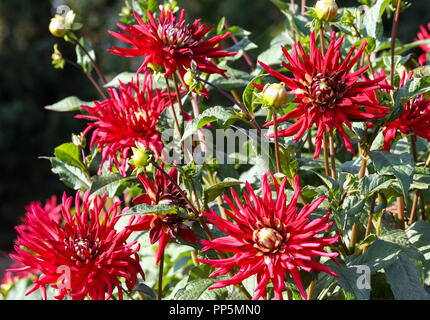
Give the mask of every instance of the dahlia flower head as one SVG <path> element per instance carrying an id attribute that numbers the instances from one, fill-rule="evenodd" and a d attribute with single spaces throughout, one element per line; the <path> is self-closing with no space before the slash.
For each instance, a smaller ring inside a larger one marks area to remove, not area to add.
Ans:
<path id="1" fill-rule="evenodd" d="M 166 79 L 171 77 L 174 72 L 179 71 L 182 79 L 186 71 L 185 68 L 191 68 L 191 62 L 194 61 L 198 70 L 208 74 L 217 73 L 225 76 L 226 71 L 217 67 L 210 59 L 235 55 L 237 52 L 229 52 L 221 49 L 220 43 L 231 34 L 228 32 L 203 41 L 203 39 L 214 26 L 200 25 L 201 19 L 197 19 L 191 24 L 186 24 L 185 19 L 185 10 L 181 10 L 179 18 L 175 16 L 171 10 L 166 10 L 163 6 L 160 16 L 155 20 L 152 12 L 148 10 L 148 20 L 146 24 L 137 13 L 133 13 L 139 24 L 127 26 L 118 23 L 118 27 L 124 31 L 118 33 L 110 31 L 110 34 L 132 47 L 128 48 L 113 47 L 109 52 L 119 56 L 130 57 L 145 56 L 143 62 L 137 72 L 141 72 L 149 66 L 155 70 L 164 69 Z"/>
<path id="2" fill-rule="evenodd" d="M 424 40 L 430 39 L 430 21 L 427 25 L 427 29 L 426 27 L 422 25 L 420 26 L 420 30 L 417 34 L 417 39 L 416 37 L 415 41 Z M 427 55 L 430 51 L 430 45 L 428 44 L 423 44 L 419 47 L 425 52 L 419 56 L 419 62 L 421 66 L 425 65 L 427 62 Z"/>
<path id="3" fill-rule="evenodd" d="M 338 275 L 313 258 L 329 257 L 335 260 L 338 253 L 324 251 L 324 247 L 334 244 L 340 236 L 330 237 L 318 237 L 317 234 L 328 229 L 334 222 L 328 222 L 330 211 L 324 217 L 312 220 L 308 218 L 324 200 L 325 196 L 319 198 L 311 204 L 306 204 L 300 211 L 297 207 L 297 201 L 300 190 L 298 175 L 294 180 L 295 187 L 293 195 L 288 206 L 285 192 L 287 178 L 283 179 L 280 186 L 271 172 L 277 198 L 273 201 L 272 190 L 265 173 L 262 179 L 261 189 L 262 197 L 256 195 L 250 184 L 246 182 L 246 191 L 243 195 L 245 201 L 243 204 L 236 193 L 231 189 L 234 202 L 224 194 L 224 199 L 233 211 L 225 210 L 231 221 L 222 219 L 213 210 L 203 213 L 212 224 L 228 235 L 211 241 L 201 240 L 204 246 L 203 251 L 211 249 L 235 254 L 229 258 L 215 260 L 199 259 L 200 262 L 208 264 L 218 269 L 212 273 L 211 277 L 225 274 L 238 267 L 237 273 L 231 279 L 216 280 L 214 285 L 210 289 L 239 284 L 250 276 L 257 275 L 257 285 L 253 299 L 267 298 L 267 286 L 270 280 L 273 284 L 275 299 L 282 299 L 282 292 L 285 288 L 285 275 L 289 273 L 297 286 L 303 298 L 306 299 L 306 293 L 303 287 L 299 269 L 309 272 L 313 270 L 325 272 L 336 277 Z"/>
<path id="4" fill-rule="evenodd" d="M 46 300 L 46 286 L 50 286 L 59 292 L 54 298 L 61 299 L 68 295 L 75 300 L 82 300 L 88 297 L 94 300 L 101 300 L 108 299 L 112 296 L 114 288 L 118 288 L 119 299 L 122 299 L 122 288 L 119 278 L 125 278 L 125 283 L 129 291 L 136 285 L 138 272 L 144 277 L 137 253 L 140 245 L 135 242 L 125 242 L 131 233 L 128 229 L 115 230 L 115 226 L 121 216 L 128 208 L 119 211 L 120 202 L 114 203 L 108 211 L 103 210 L 106 194 L 100 198 L 86 191 L 81 202 L 80 191 L 75 194 L 73 209 L 73 197 L 67 197 L 64 192 L 61 207 L 61 220 L 52 219 L 40 206 L 32 206 L 26 215 L 25 224 L 15 227 L 18 234 L 14 251 L 10 255 L 16 262 L 24 267 L 8 270 L 19 273 L 37 270 L 37 276 L 34 281 L 34 286 L 25 294 L 27 295 L 38 289 Z M 133 215 L 129 221 L 129 225 L 135 220 Z"/>
<path id="5" fill-rule="evenodd" d="M 411 99 L 404 104 L 402 113 L 397 119 L 385 124 L 383 129 L 384 141 L 383 150 L 390 151 L 392 142 L 394 141 L 398 133 L 406 135 L 413 133 L 413 138 L 416 142 L 417 136 L 419 136 L 429 141 L 430 141 L 430 98 L 425 98 L 423 93 Z M 400 79 L 399 88 L 403 87 L 406 81 L 410 80 L 414 72 L 410 72 L 406 77 L 406 72 L 403 72 L 402 78 Z"/>
<path id="6" fill-rule="evenodd" d="M 351 70 L 360 58 L 366 46 L 366 40 L 356 52 L 354 45 L 342 61 L 340 48 L 344 39 L 344 34 L 337 40 L 334 32 L 329 46 L 325 55 L 316 47 L 315 30 L 310 37 L 310 56 L 307 55 L 300 42 L 293 46 L 291 56 L 283 46 L 283 53 L 289 63 L 282 62 L 283 66 L 293 74 L 292 78 L 282 74 L 260 61 L 260 65 L 271 75 L 285 84 L 291 94 L 297 96 L 293 101 L 297 104 L 294 110 L 278 118 L 278 124 L 292 119 L 296 119 L 295 123 L 287 128 L 279 131 L 278 136 L 283 137 L 296 135 L 295 142 L 299 141 L 306 131 L 316 124 L 317 130 L 315 142 L 315 159 L 318 158 L 321 149 L 323 134 L 326 129 L 331 133 L 335 128 L 342 137 L 347 150 L 354 153 L 350 140 L 344 129 L 344 125 L 352 129 L 351 121 L 367 121 L 384 117 L 391 108 L 380 105 L 375 95 L 370 92 L 383 88 L 381 83 L 383 76 L 370 80 L 363 80 L 361 75 L 367 70 L 367 66 L 362 67 L 353 72 Z M 272 120 L 263 126 L 268 127 L 274 125 Z M 275 137 L 273 133 L 267 137 Z M 261 85 L 256 88 L 263 89 Z"/>
<path id="7" fill-rule="evenodd" d="M 91 120 L 83 132 L 84 136 L 93 129 L 90 146 L 91 148 L 96 144 L 102 155 L 101 164 L 98 171 L 99 176 L 102 172 L 104 163 L 108 161 L 110 170 L 112 171 L 112 161 L 123 176 L 126 176 L 127 163 L 132 155 L 132 148 L 136 146 L 136 142 L 142 144 L 147 150 L 151 150 L 155 155 L 157 161 L 162 152 L 163 144 L 161 136 L 156 127 L 160 115 L 166 107 L 170 106 L 169 94 L 165 90 L 153 89 L 152 75 L 148 70 L 144 75 L 142 84 L 140 85 L 139 76 L 127 84 L 120 82 L 120 86 L 119 90 L 112 88 L 110 90 L 110 97 L 100 103 L 95 102 L 95 106 L 81 106 L 81 108 L 89 113 L 89 115 L 77 115 L 76 118 Z"/>
<path id="8" fill-rule="evenodd" d="M 139 217 L 133 225 L 128 226 L 127 229 L 134 231 L 141 231 L 150 230 L 150 241 L 152 245 L 158 241 L 158 249 L 156 255 L 156 264 L 158 264 L 168 242 L 172 238 L 177 238 L 178 236 L 187 241 L 193 243 L 197 242 L 196 236 L 189 226 L 184 223 L 185 219 L 175 214 L 147 214 Z M 146 193 L 140 195 L 133 199 L 133 203 L 137 205 L 145 203 L 150 205 L 169 204 L 182 208 L 186 208 L 186 203 L 173 183 L 159 170 L 155 174 L 154 184 L 147 174 L 139 174 L 138 178 L 144 186 Z M 178 171 L 173 166 L 167 174 L 175 181 L 177 181 Z"/>
<path id="9" fill-rule="evenodd" d="M 32 216 L 32 212 L 40 212 L 40 214 L 45 216 L 49 219 L 59 223 L 61 219 L 61 205 L 57 204 L 57 198 L 54 194 L 50 199 L 46 200 L 45 205 L 42 206 L 42 203 L 38 201 L 33 201 L 27 206 L 25 206 L 25 212 L 24 217 L 20 220 L 22 221 L 21 228 L 22 232 L 30 234 L 34 231 L 34 227 L 31 222 Z M 15 283 L 17 280 L 33 276 L 39 271 L 35 268 L 33 269 L 29 269 L 26 271 L 19 272 L 15 272 L 8 270 L 5 273 L 1 283 L 6 284 Z M 19 269 L 25 267 L 25 265 L 18 261 L 14 261 L 11 266 L 11 269 Z"/>

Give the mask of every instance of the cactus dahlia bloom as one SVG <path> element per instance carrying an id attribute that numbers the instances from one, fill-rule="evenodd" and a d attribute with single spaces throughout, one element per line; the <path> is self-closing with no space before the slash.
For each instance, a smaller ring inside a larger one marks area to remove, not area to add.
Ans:
<path id="1" fill-rule="evenodd" d="M 70 295 L 73 299 L 80 300 L 86 297 L 96 300 L 109 299 L 112 295 L 114 287 L 118 288 L 119 299 L 122 299 L 122 289 L 119 277 L 125 278 L 125 283 L 129 290 L 135 286 L 138 272 L 144 277 L 139 261 L 137 253 L 139 245 L 134 248 L 135 242 L 125 243 L 131 232 L 126 229 L 116 231 L 115 226 L 124 210 L 118 213 L 120 202 L 114 203 L 108 211 L 103 210 L 105 195 L 100 200 L 97 195 L 90 200 L 91 193 L 87 190 L 81 202 L 79 190 L 75 197 L 74 208 L 72 208 L 73 198 L 63 195 L 61 209 L 61 222 L 50 218 L 41 207 L 33 206 L 26 216 L 26 225 L 16 226 L 18 235 L 15 247 L 15 252 L 10 255 L 12 259 L 25 266 L 18 269 L 11 269 L 12 272 L 25 272 L 29 270 L 38 270 L 38 277 L 33 281 L 34 285 L 27 294 L 39 289 L 46 300 L 46 285 L 58 289 L 57 299 L 63 299 L 65 295 Z M 133 222 L 135 218 L 131 216 L 129 224 Z"/>
<path id="2" fill-rule="evenodd" d="M 398 132 L 406 135 L 412 132 L 413 134 L 413 139 L 417 140 L 417 136 L 419 136 L 430 141 L 430 98 L 426 99 L 423 94 L 413 98 L 405 103 L 403 106 L 403 112 L 397 119 L 384 125 L 383 133 L 384 137 L 384 145 L 383 150 L 388 151 L 390 150 L 392 142 L 396 137 Z M 405 71 L 400 81 L 399 87 L 403 87 L 405 83 L 405 80 L 410 80 L 412 77 L 412 72 L 409 73 L 407 77 Z"/>
<path id="3" fill-rule="evenodd" d="M 147 24 L 135 13 L 135 17 L 139 24 L 127 26 L 118 23 L 118 27 L 124 31 L 119 33 L 109 32 L 116 38 L 132 46 L 132 48 L 122 48 L 114 47 L 110 52 L 117 55 L 128 57 L 144 56 L 144 60 L 137 73 L 143 71 L 148 65 L 155 70 L 161 70 L 164 68 L 166 78 L 170 78 L 171 74 L 178 70 L 182 79 L 186 71 L 184 68 L 191 68 L 191 61 L 194 61 L 200 71 L 208 74 L 217 73 L 225 76 L 226 71 L 217 67 L 210 59 L 234 55 L 237 52 L 229 52 L 221 49 L 220 43 L 231 34 L 228 32 L 203 41 L 204 36 L 213 28 L 213 25 L 208 27 L 204 24 L 200 25 L 201 19 L 196 20 L 191 24 L 185 24 L 185 10 L 181 11 L 179 18 L 174 15 L 171 10 L 167 10 L 163 8 L 159 17 L 156 21 L 149 10 Z"/>
<path id="4" fill-rule="evenodd" d="M 416 41 L 430 39 L 430 21 L 427 25 L 427 29 L 423 26 L 421 24 L 420 28 L 420 32 L 418 32 Z M 430 53 L 430 45 L 428 44 L 423 44 L 419 46 L 424 52 L 419 58 L 419 64 L 423 66 L 427 61 L 427 55 L 429 51 Z"/>
<path id="5" fill-rule="evenodd" d="M 42 203 L 38 201 L 32 201 L 29 205 L 25 207 L 26 213 L 22 219 L 22 223 L 20 227 L 23 233 L 31 234 L 34 230 L 34 227 L 31 221 L 34 212 L 39 212 L 48 219 L 53 221 L 59 223 L 61 219 L 61 205 L 57 205 L 57 198 L 54 194 L 50 199 L 47 200 L 44 206 L 42 206 Z M 5 272 L 3 279 L 1 283 L 4 284 L 15 283 L 17 280 L 29 277 L 34 275 L 38 272 L 37 267 L 33 269 L 29 269 L 25 271 L 19 272 L 13 272 L 9 270 Z M 18 261 L 16 261 L 11 265 L 11 269 L 18 269 L 26 267 L 25 265 Z"/>
<path id="6" fill-rule="evenodd" d="M 366 43 L 365 41 L 355 54 L 354 46 L 342 62 L 340 58 L 340 49 L 344 36 L 337 39 L 335 33 L 332 34 L 332 39 L 325 55 L 316 47 L 315 32 L 310 36 L 310 57 L 306 54 L 300 42 L 292 48 L 291 56 L 283 46 L 282 50 L 289 64 L 283 62 L 283 66 L 293 74 L 293 79 L 283 75 L 260 61 L 261 66 L 270 74 L 283 82 L 291 89 L 290 93 L 295 95 L 296 108 L 290 112 L 278 118 L 279 123 L 293 119 L 297 119 L 296 123 L 278 133 L 280 137 L 290 136 L 297 134 L 295 139 L 296 143 L 315 123 L 317 127 L 315 159 L 318 157 L 321 149 L 323 134 L 326 128 L 331 132 L 336 128 L 337 132 L 341 135 L 348 151 L 354 152 L 352 146 L 343 126 L 351 127 L 350 121 L 364 121 L 384 117 L 390 109 L 380 105 L 375 96 L 367 93 L 380 88 L 382 77 L 373 80 L 359 81 L 361 74 L 366 70 L 368 66 L 360 68 L 354 72 L 350 72 L 365 49 Z M 273 121 L 265 123 L 265 127 L 273 125 Z M 273 137 L 274 133 L 268 136 Z"/>
<path id="7" fill-rule="evenodd" d="M 161 135 L 156 128 L 157 122 L 162 111 L 170 105 L 168 94 L 163 90 L 153 90 L 152 83 L 152 76 L 148 70 L 144 76 L 142 87 L 140 87 L 138 76 L 135 82 L 131 81 L 127 85 L 121 82 L 119 90 L 114 89 L 110 89 L 110 98 L 99 103 L 97 101 L 95 107 L 85 106 L 81 106 L 82 109 L 88 111 L 90 115 L 77 115 L 76 118 L 95 120 L 87 124 L 87 128 L 83 132 L 84 135 L 94 128 L 90 146 L 92 149 L 95 144 L 101 151 L 102 155 L 102 159 L 98 174 L 100 175 L 105 161 L 109 161 L 109 169 L 112 170 L 112 161 L 114 162 L 119 172 L 124 176 L 126 175 L 126 168 L 127 162 L 132 155 L 132 147 L 136 147 L 136 142 L 143 144 L 145 148 L 153 151 L 157 159 L 161 154 L 163 147 Z M 118 151 L 120 155 L 120 163 L 117 157 Z"/>
<path id="8" fill-rule="evenodd" d="M 334 258 L 339 254 L 324 252 L 324 247 L 333 244 L 338 240 L 339 236 L 325 238 L 315 236 L 319 233 L 329 228 L 333 222 L 328 222 L 330 211 L 322 218 L 309 220 L 309 216 L 323 201 L 326 197 L 321 197 L 311 204 L 307 204 L 299 211 L 296 205 L 300 190 L 298 176 L 295 177 L 295 189 L 291 201 L 287 204 L 285 190 L 287 178 L 283 179 L 280 186 L 272 174 L 271 175 L 276 189 L 277 199 L 273 200 L 271 187 L 267 180 L 267 172 L 262 178 L 262 197 L 257 196 L 248 182 L 246 188 L 249 194 L 244 193 L 245 202 L 243 205 L 233 189 L 231 191 L 235 204 L 226 196 L 223 196 L 232 211 L 225 210 L 231 221 L 222 219 L 214 212 L 203 214 L 218 228 L 228 235 L 211 241 L 201 240 L 205 251 L 210 249 L 234 253 L 233 257 L 217 260 L 198 260 L 219 269 L 213 272 L 210 276 L 224 275 L 238 266 L 238 273 L 230 279 L 214 281 L 217 283 L 211 289 L 238 284 L 252 275 L 257 275 L 257 285 L 253 299 L 267 298 L 267 292 L 266 287 L 271 279 L 274 287 L 275 299 L 282 299 L 282 292 L 285 287 L 284 281 L 286 273 L 290 273 L 303 298 L 306 299 L 306 294 L 302 284 L 299 269 L 309 272 L 313 270 L 322 271 L 337 277 L 337 275 L 312 258 L 322 256 Z"/>
<path id="9" fill-rule="evenodd" d="M 126 227 L 130 230 L 135 231 L 144 231 L 150 229 L 150 241 L 152 245 L 158 240 L 159 244 L 156 256 L 156 264 L 158 264 L 166 246 L 171 237 L 175 238 L 178 236 L 194 244 L 197 240 L 191 228 L 184 223 L 185 219 L 175 214 L 148 214 L 139 217 L 135 224 Z M 165 176 L 159 169 L 156 173 L 154 184 L 147 175 L 139 174 L 138 177 L 147 192 L 137 197 L 133 201 L 134 204 L 140 204 L 144 203 L 152 205 L 165 204 L 170 204 L 184 208 L 187 206 L 185 201 L 177 190 L 175 185 L 168 179 Z M 168 173 L 171 178 L 177 181 L 177 169 L 172 167 Z"/>

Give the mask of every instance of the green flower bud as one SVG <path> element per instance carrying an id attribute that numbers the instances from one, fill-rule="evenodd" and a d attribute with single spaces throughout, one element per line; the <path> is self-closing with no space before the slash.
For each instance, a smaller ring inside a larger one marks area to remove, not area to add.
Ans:
<path id="1" fill-rule="evenodd" d="M 185 84 L 189 86 L 193 85 L 195 79 L 194 75 L 191 71 L 187 71 L 184 75 L 183 79 Z"/>
<path id="2" fill-rule="evenodd" d="M 147 167 L 150 163 L 151 161 L 151 157 L 148 153 L 146 149 L 142 148 L 137 148 L 139 149 L 134 148 L 132 149 L 133 151 L 132 162 L 131 162 L 135 167 L 139 168 L 143 168 Z"/>
<path id="3" fill-rule="evenodd" d="M 55 44 L 54 47 L 54 51 L 52 55 L 51 54 L 52 62 L 54 68 L 59 69 L 63 69 L 66 62 L 63 58 L 61 53 L 58 49 L 58 44 Z"/>
<path id="4" fill-rule="evenodd" d="M 334 20 L 337 14 L 338 7 L 335 1 L 333 0 L 318 0 L 315 6 L 315 11 L 319 20 L 331 21 Z"/>
<path id="5" fill-rule="evenodd" d="M 287 92 L 285 88 L 285 84 L 283 83 L 276 83 L 274 84 L 266 84 L 262 91 L 263 99 L 264 103 L 269 106 L 273 106 L 273 107 L 277 108 L 283 105 L 287 102 Z"/>

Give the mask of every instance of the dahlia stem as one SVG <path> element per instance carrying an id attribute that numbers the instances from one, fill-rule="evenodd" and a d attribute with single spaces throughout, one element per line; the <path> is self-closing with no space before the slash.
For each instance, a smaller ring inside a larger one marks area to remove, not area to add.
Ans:
<path id="1" fill-rule="evenodd" d="M 398 214 L 399 225 L 400 229 L 404 230 L 405 228 L 404 221 L 405 223 L 405 205 L 404 198 L 405 197 L 401 196 L 397 198 Z"/>
<path id="2" fill-rule="evenodd" d="M 228 220 L 228 218 L 223 207 L 222 206 L 222 200 L 221 196 L 217 196 L 216 201 L 217 199 L 217 204 L 222 218 L 226 220 Z M 209 168 L 207 170 L 209 181 L 211 185 L 215 185 L 216 183 L 215 177 L 212 174 Z"/>
<path id="3" fill-rule="evenodd" d="M 331 132 L 330 130 L 329 135 L 330 150 L 331 164 L 331 177 L 336 180 L 337 178 L 336 168 L 335 159 L 335 155 L 334 138 L 332 130 Z"/>
<path id="4" fill-rule="evenodd" d="M 365 237 L 363 238 L 367 238 L 370 234 L 372 224 L 373 220 L 373 215 L 376 203 L 376 201 L 377 193 L 374 193 L 374 194 L 372 197 L 370 209 L 368 221 L 366 228 Z M 368 247 L 367 246 L 363 248 L 363 253 L 365 253 L 367 251 Z"/>
<path id="5" fill-rule="evenodd" d="M 358 225 L 355 223 L 354 223 L 351 230 L 351 238 L 349 246 L 349 250 L 350 254 L 354 254 L 354 251 L 356 243 L 357 237 Z"/>
<path id="6" fill-rule="evenodd" d="M 282 172 L 280 161 L 279 147 L 278 134 L 278 127 L 277 118 L 276 109 L 273 105 L 272 107 L 273 119 L 274 125 L 275 143 L 275 150 L 276 158 L 277 170 L 279 173 L 283 173 Z"/>
<path id="7" fill-rule="evenodd" d="M 420 200 L 423 206 L 425 206 L 424 201 L 423 195 L 421 191 L 422 190 L 416 190 L 414 197 L 410 215 L 408 223 L 410 225 L 414 222 L 418 205 L 418 200 Z M 418 158 L 415 138 L 416 140 L 416 135 L 412 135 L 414 136 L 411 136 L 411 143 L 413 158 L 415 163 L 418 162 Z M 426 167 L 430 166 L 430 163 L 426 163 Z"/>
<path id="8" fill-rule="evenodd" d="M 319 33 L 320 37 L 321 47 L 322 54 L 324 57 L 325 53 L 325 49 L 324 32 L 324 23 L 325 22 L 321 21 L 321 25 L 319 29 Z"/>
<path id="9" fill-rule="evenodd" d="M 99 77 L 103 84 L 106 85 L 107 83 L 107 82 L 99 68 L 97 64 L 86 49 L 85 48 L 78 40 L 74 40 L 74 42 L 84 53 L 89 59 Z"/>
<path id="10" fill-rule="evenodd" d="M 169 99 L 171 105 L 172 111 L 174 118 L 175 123 L 179 134 L 180 139 L 182 140 L 183 135 L 182 134 L 181 127 L 178 120 L 174 105 L 174 101 L 173 101 L 171 92 L 168 78 L 166 77 L 165 76 L 165 80 L 168 93 Z M 182 141 L 181 144 L 183 152 L 185 152 L 185 148 L 184 141 Z"/>
<path id="11" fill-rule="evenodd" d="M 197 77 L 196 76 L 196 80 L 200 81 L 212 87 L 228 99 L 238 106 L 247 118 L 247 119 L 253 126 L 257 131 L 260 136 L 262 135 L 262 130 L 258 123 L 256 122 L 255 118 L 251 116 L 251 115 L 245 107 L 237 100 L 232 96 L 217 86 L 201 78 Z"/>
<path id="12" fill-rule="evenodd" d="M 157 299 L 160 300 L 162 299 L 162 295 L 163 279 L 164 260 L 164 250 L 163 252 L 160 259 L 159 264 L 159 268 L 158 285 L 158 294 Z"/>
<path id="13" fill-rule="evenodd" d="M 68 59 L 64 58 L 63 58 L 66 62 L 84 73 L 93 85 L 97 90 L 102 97 L 102 98 L 106 100 L 108 98 L 92 76 L 91 73 L 89 73 L 85 72 L 81 66 L 74 62 Z"/>
<path id="14" fill-rule="evenodd" d="M 394 69 L 395 65 L 394 64 L 395 44 L 397 33 L 399 20 L 400 8 L 402 1 L 403 0 L 398 0 L 395 15 L 393 22 L 392 30 L 391 35 L 391 66 L 390 79 L 390 83 L 393 87 L 394 79 Z"/>
<path id="15" fill-rule="evenodd" d="M 249 56 L 246 52 L 247 51 L 243 51 L 243 57 L 253 72 L 255 69 L 255 67 L 252 61 Z M 237 38 L 234 34 L 231 34 L 231 37 L 234 43 L 237 44 L 239 42 Z M 230 27 L 227 22 L 228 21 L 224 21 L 224 25 L 226 29 L 229 29 Z"/>
<path id="16" fill-rule="evenodd" d="M 308 295 L 307 300 L 313 300 L 314 290 L 315 290 L 316 280 L 312 280 L 309 286 L 308 293 Z"/>
<path id="17" fill-rule="evenodd" d="M 329 160 L 328 157 L 328 144 L 327 139 L 326 130 L 324 130 L 323 135 L 323 150 L 324 154 L 325 172 L 326 176 L 330 176 Z"/>
<path id="18" fill-rule="evenodd" d="M 302 0 L 301 3 L 301 15 L 304 16 L 305 14 L 306 0 Z"/>
<path id="19" fill-rule="evenodd" d="M 176 96 L 180 110 L 181 114 L 183 118 L 182 119 L 182 127 L 184 123 L 184 111 L 181 98 L 181 94 L 179 88 L 179 86 L 176 74 L 174 72 L 173 75 L 173 80 L 175 88 L 176 94 Z"/>

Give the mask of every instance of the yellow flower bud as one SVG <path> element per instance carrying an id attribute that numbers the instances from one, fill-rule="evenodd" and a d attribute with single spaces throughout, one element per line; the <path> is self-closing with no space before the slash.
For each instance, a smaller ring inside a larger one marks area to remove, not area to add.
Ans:
<path id="1" fill-rule="evenodd" d="M 331 21 L 334 20 L 337 14 L 338 7 L 335 0 L 318 0 L 315 6 L 315 9 L 318 19 L 327 21 Z"/>
<path id="2" fill-rule="evenodd" d="M 285 84 L 283 83 L 277 83 L 273 84 L 266 84 L 262 92 L 264 101 L 268 106 L 272 106 L 276 108 L 281 106 L 286 103 L 287 99 L 287 92 L 285 88 Z"/>
<path id="3" fill-rule="evenodd" d="M 54 35 L 56 37 L 62 37 L 66 35 L 68 31 L 68 29 L 66 27 L 66 20 L 63 16 L 59 15 L 55 15 L 55 17 L 51 19 L 49 26 L 49 30 L 53 36 Z"/>

